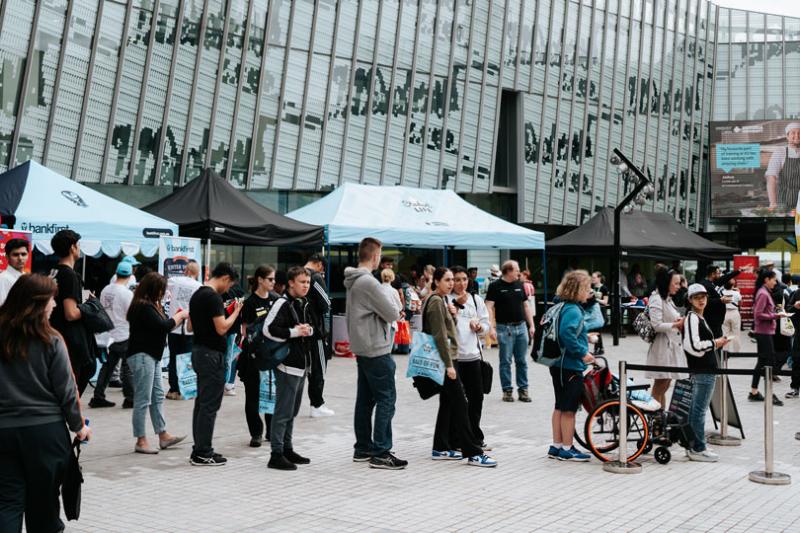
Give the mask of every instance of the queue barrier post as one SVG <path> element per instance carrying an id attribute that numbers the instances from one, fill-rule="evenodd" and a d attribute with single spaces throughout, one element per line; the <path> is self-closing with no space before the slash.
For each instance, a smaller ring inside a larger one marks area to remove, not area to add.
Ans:
<path id="1" fill-rule="evenodd" d="M 773 370 L 771 366 L 765 366 L 764 370 L 765 388 L 765 396 L 764 407 L 765 411 L 764 422 L 764 431 L 765 469 L 762 471 L 754 471 L 749 473 L 749 479 L 753 482 L 770 485 L 787 485 L 791 483 L 791 478 L 789 474 L 779 473 L 774 471 L 774 431 L 772 398 L 773 394 L 773 385 L 772 376 Z"/>
<path id="2" fill-rule="evenodd" d="M 707 441 L 712 444 L 720 446 L 741 446 L 741 439 L 734 436 L 728 435 L 728 381 L 726 375 L 719 375 L 721 398 L 720 429 L 719 433 L 713 433 L 708 436 Z M 719 352 L 719 357 L 720 367 L 724 370 L 728 371 L 728 359 L 727 352 L 723 350 Z"/>
<path id="3" fill-rule="evenodd" d="M 630 474 L 641 473 L 642 469 L 640 464 L 628 461 L 627 446 L 627 427 L 628 423 L 627 408 L 627 362 L 623 360 L 619 362 L 620 398 L 618 459 L 614 461 L 603 463 L 603 470 L 607 472 L 622 474 Z"/>

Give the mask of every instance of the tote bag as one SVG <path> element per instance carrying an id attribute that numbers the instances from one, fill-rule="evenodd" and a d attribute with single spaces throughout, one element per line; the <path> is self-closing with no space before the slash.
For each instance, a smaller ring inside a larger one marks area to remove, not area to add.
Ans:
<path id="1" fill-rule="evenodd" d="M 410 378 L 417 377 L 423 377 L 431 379 L 439 385 L 443 385 L 445 373 L 445 366 L 440 356 L 433 336 L 423 332 L 417 332 L 412 336 L 411 349 L 406 377 Z"/>
<path id="2" fill-rule="evenodd" d="M 187 353 L 176 355 L 176 367 L 179 386 L 179 390 L 183 399 L 194 399 L 197 395 L 197 377 L 192 365 L 191 356 L 191 352 Z"/>
<path id="3" fill-rule="evenodd" d="M 275 408 L 276 392 L 275 375 L 273 371 L 260 371 L 259 409 L 258 410 L 259 414 L 273 414 Z"/>

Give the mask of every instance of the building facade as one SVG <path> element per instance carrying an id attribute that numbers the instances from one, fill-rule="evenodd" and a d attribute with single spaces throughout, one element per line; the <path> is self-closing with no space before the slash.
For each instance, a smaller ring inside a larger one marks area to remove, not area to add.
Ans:
<path id="1" fill-rule="evenodd" d="M 704 181 L 707 170 L 707 124 L 710 119 L 789 118 L 800 116 L 800 19 L 729 10 L 698 0 L 1 0 L 0 13 L 0 171 L 32 159 L 74 179 L 102 187 L 118 185 L 167 191 L 196 177 L 204 167 L 212 167 L 238 187 L 252 191 L 285 191 L 302 199 L 347 181 L 453 189 L 479 201 L 485 195 L 509 200 L 513 221 L 549 225 L 577 225 L 603 206 L 614 206 L 627 188 L 608 156 L 617 147 L 647 172 L 656 188 L 648 209 L 668 211 L 695 230 L 707 224 Z"/>

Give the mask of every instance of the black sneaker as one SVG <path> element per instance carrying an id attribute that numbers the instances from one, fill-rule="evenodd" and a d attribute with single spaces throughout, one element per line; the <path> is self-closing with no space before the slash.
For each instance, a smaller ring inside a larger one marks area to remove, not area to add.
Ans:
<path id="1" fill-rule="evenodd" d="M 793 388 L 790 391 L 785 394 L 785 398 L 790 399 L 797 399 L 800 395 L 800 389 Z"/>
<path id="2" fill-rule="evenodd" d="M 122 408 L 125 409 L 132 409 L 134 405 L 132 399 L 126 399 L 123 401 Z"/>
<path id="3" fill-rule="evenodd" d="M 298 454 L 292 449 L 284 449 L 284 457 L 297 466 L 298 464 L 303 465 L 310 464 L 311 460 Z"/>
<path id="4" fill-rule="evenodd" d="M 367 453 L 355 451 L 353 457 L 353 462 L 369 462 L 372 457 L 372 455 Z"/>
<path id="5" fill-rule="evenodd" d="M 112 402 L 105 399 L 95 398 L 94 397 L 90 400 L 89 405 L 92 408 L 101 408 L 114 407 L 116 404 Z"/>
<path id="6" fill-rule="evenodd" d="M 755 393 L 749 393 L 748 396 L 748 400 L 751 401 L 757 402 L 764 401 L 764 396 L 759 392 Z"/>
<path id="7" fill-rule="evenodd" d="M 123 383 L 119 380 L 111 380 L 108 385 L 108 387 L 113 388 L 121 388 L 123 387 Z"/>
<path id="8" fill-rule="evenodd" d="M 282 454 L 275 453 L 273 452 L 267 465 L 268 468 L 288 471 L 297 470 L 297 466 Z"/>
<path id="9" fill-rule="evenodd" d="M 408 462 L 404 460 L 402 460 L 387 452 L 380 456 L 374 456 L 369 461 L 370 468 L 397 470 L 403 469 L 407 466 Z"/>
<path id="10" fill-rule="evenodd" d="M 252 437 L 250 441 L 249 446 L 255 448 L 261 447 L 262 443 L 262 439 L 259 437 Z"/>
<path id="11" fill-rule="evenodd" d="M 772 404 L 775 406 L 783 406 L 784 404 L 784 402 L 779 399 L 774 393 L 772 396 Z"/>
<path id="12" fill-rule="evenodd" d="M 227 464 L 227 459 L 219 454 L 214 454 L 210 457 L 193 454 L 190 457 L 190 463 L 195 466 L 221 466 Z"/>

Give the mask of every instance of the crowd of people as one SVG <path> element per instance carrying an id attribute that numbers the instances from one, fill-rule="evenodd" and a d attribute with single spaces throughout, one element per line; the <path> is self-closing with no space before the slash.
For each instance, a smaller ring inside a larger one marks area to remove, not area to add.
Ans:
<path id="1" fill-rule="evenodd" d="M 6 246 L 9 267 L 0 277 L 0 379 L 6 385 L 0 395 L 0 467 L 7 474 L 0 484 L 0 523 L 21 527 L 24 513 L 28 531 L 60 529 L 58 488 L 70 451 L 69 428 L 80 441 L 93 436 L 79 401 L 96 369 L 95 355 L 101 351 L 103 359 L 89 407 L 114 407 L 105 395 L 109 384 L 118 379 L 123 390 L 123 408 L 130 408 L 134 453 L 152 455 L 179 444 L 189 437 L 168 432 L 163 400 L 182 400 L 176 360 L 189 352 L 196 377 L 190 463 L 197 466 L 222 466 L 228 461 L 213 446 L 215 422 L 225 394 L 232 395 L 237 373 L 244 387 L 244 416 L 252 448 L 270 442 L 269 469 L 292 470 L 312 462 L 295 449 L 294 426 L 306 387 L 313 417 L 335 415 L 324 401 L 325 372 L 331 353 L 328 328 L 331 305 L 325 286 L 323 259 L 316 255 L 282 273 L 270 265 L 258 266 L 248 280 L 250 295 L 237 290 L 240 275 L 230 263 L 218 263 L 201 282 L 199 264 L 189 261 L 182 276 L 167 278 L 156 272 L 134 272 L 137 260 L 125 257 L 116 265 L 114 277 L 96 299 L 112 324 L 101 332 L 93 329 L 96 307 L 84 299 L 81 280 L 73 268 L 81 254 L 79 234 L 62 229 L 50 243 L 59 262 L 49 275 L 22 273 L 30 252 L 28 241 L 12 240 Z M 347 331 L 357 367 L 353 461 L 367 463 L 372 468 L 398 470 L 409 464 L 393 453 L 392 423 L 397 396 L 393 350 L 397 322 L 420 314 L 421 329 L 433 338 L 445 372 L 432 439 L 431 459 L 489 468 L 497 466 L 481 424 L 486 380 L 482 367 L 486 343 L 496 341 L 499 347 L 499 378 L 504 402 L 530 402 L 527 361 L 536 328 L 535 294 L 529 273 L 510 260 L 495 269 L 483 296 L 475 268 L 427 266 L 405 278 L 396 273 L 379 240 L 366 237 L 358 247 L 358 265 L 344 269 Z M 679 272 L 658 264 L 654 282 L 648 285 L 640 270 L 633 272 L 628 285 L 632 297 L 645 299 L 655 337 L 647 352 L 647 365 L 691 369 L 693 400 L 688 421 L 694 435 L 687 453 L 690 460 L 713 462 L 719 458 L 705 446 L 704 420 L 714 388 L 714 375 L 702 372 L 717 369 L 717 350 L 738 348 L 740 294 L 736 289 L 736 271 L 722 276 L 718 267 L 709 267 L 703 280 L 689 285 Z M 575 416 L 583 393 L 583 374 L 603 351 L 601 334 L 609 293 L 602 273 L 569 269 L 558 286 L 555 299 L 562 303 L 557 334 L 562 355 L 549 363 L 553 390 L 552 439 L 546 456 L 561 461 L 589 461 L 589 456 L 574 447 Z M 787 344 L 775 327 L 780 318 L 799 319 L 784 309 L 800 309 L 800 293 L 792 282 L 781 284 L 778 273 L 767 266 L 759 272 L 754 310 L 759 372 L 766 364 L 780 368 L 800 334 L 800 323 L 795 324 L 796 337 Z M 247 355 L 256 334 L 288 348 L 286 356 L 272 373 L 262 372 Z M 653 398 L 663 407 L 673 381 L 686 377 L 681 371 L 650 372 Z M 792 349 L 795 370 L 787 398 L 800 397 L 800 362 Z M 274 407 L 266 414 L 261 406 L 263 379 L 269 379 Z M 750 401 L 762 401 L 758 373 L 754 373 Z M 169 355 L 167 392 L 161 378 L 165 347 Z M 231 346 L 240 346 L 244 357 L 230 358 Z M 147 415 L 158 442 L 148 440 Z"/>

